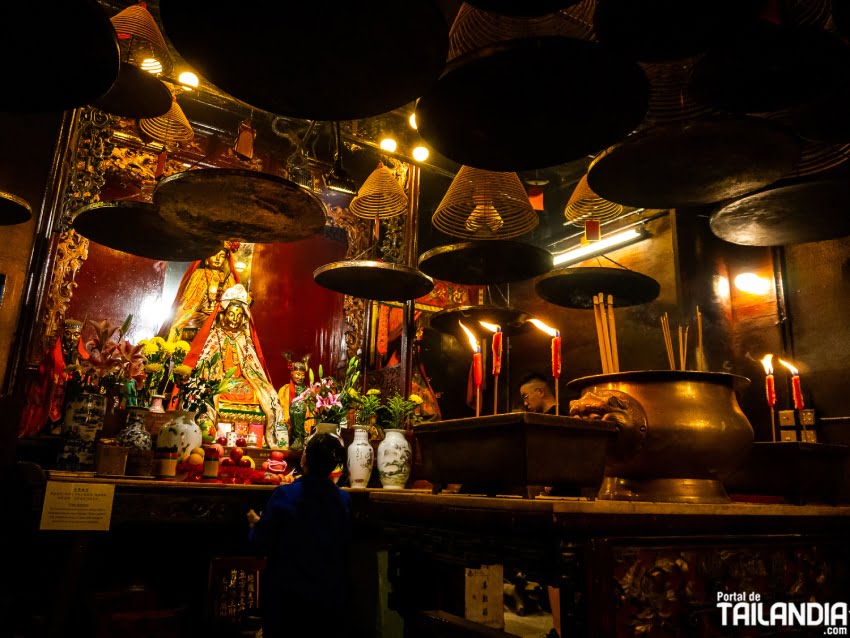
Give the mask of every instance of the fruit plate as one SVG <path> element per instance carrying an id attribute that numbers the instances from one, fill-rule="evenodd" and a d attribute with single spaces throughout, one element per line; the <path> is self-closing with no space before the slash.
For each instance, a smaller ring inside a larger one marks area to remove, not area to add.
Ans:
<path id="1" fill-rule="evenodd" d="M 420 478 L 430 481 L 435 487 L 452 483 L 471 484 L 484 489 L 485 493 L 505 493 L 498 490 L 510 487 L 538 485 L 557 487 L 598 489 L 602 482 L 609 445 L 613 444 L 618 430 L 613 424 L 596 420 L 523 412 L 442 421 L 418 425 L 413 432 L 420 446 L 423 463 Z"/>

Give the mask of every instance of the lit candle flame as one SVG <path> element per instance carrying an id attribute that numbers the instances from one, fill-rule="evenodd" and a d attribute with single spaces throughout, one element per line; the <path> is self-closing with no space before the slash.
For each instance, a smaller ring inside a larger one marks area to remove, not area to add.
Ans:
<path id="1" fill-rule="evenodd" d="M 499 325 L 486 322 L 482 321 L 479 321 L 480 325 L 491 332 L 495 333 L 499 331 L 500 330 L 500 326 Z"/>
<path id="2" fill-rule="evenodd" d="M 469 340 L 470 345 L 474 353 L 479 351 L 479 345 L 477 340 L 474 334 L 460 321 L 457 321 L 466 334 Z"/>
<path id="3" fill-rule="evenodd" d="M 772 363 L 773 355 L 769 354 L 760 360 L 765 370 L 765 374 L 769 375 L 773 374 L 774 371 Z"/>
<path id="4" fill-rule="evenodd" d="M 552 337 L 555 337 L 559 335 L 558 330 L 555 329 L 548 326 L 541 321 L 537 319 L 530 319 L 530 322 L 534 325 L 539 329 L 547 334 Z"/>
<path id="5" fill-rule="evenodd" d="M 793 376 L 798 376 L 799 372 L 797 368 L 791 364 L 785 361 L 780 358 L 779 363 L 786 367 L 790 372 Z"/>

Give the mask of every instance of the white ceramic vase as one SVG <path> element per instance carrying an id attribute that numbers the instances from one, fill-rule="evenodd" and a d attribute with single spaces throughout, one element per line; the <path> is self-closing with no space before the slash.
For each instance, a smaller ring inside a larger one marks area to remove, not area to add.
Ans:
<path id="1" fill-rule="evenodd" d="M 202 446 L 202 432 L 195 420 L 196 412 L 177 410 L 167 413 L 170 417 L 168 421 L 163 424 L 157 439 L 157 449 L 176 448 L 180 460 L 187 459 L 192 449 Z"/>
<path id="2" fill-rule="evenodd" d="M 381 482 L 385 489 L 403 489 L 409 477 L 412 463 L 412 450 L 404 435 L 405 431 L 401 429 L 385 429 L 385 439 L 380 443 L 377 453 L 377 465 Z"/>
<path id="3" fill-rule="evenodd" d="M 349 480 L 351 488 L 363 488 L 367 487 L 371 474 L 373 468 L 374 460 L 373 448 L 369 440 L 368 429 L 364 426 L 355 426 L 353 441 L 348 447 L 347 456 L 347 461 L 349 476 Z"/>

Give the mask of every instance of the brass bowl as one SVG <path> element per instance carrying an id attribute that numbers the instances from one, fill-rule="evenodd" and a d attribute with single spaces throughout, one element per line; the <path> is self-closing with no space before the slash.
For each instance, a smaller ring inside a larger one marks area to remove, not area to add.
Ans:
<path id="1" fill-rule="evenodd" d="M 567 386 L 580 391 L 580 398 L 570 404 L 570 415 L 612 422 L 619 428 L 617 443 L 608 455 L 603 483 L 598 495 L 599 499 L 705 503 L 730 503 L 721 481 L 745 462 L 754 438 L 752 427 L 738 404 L 735 390 L 749 385 L 749 379 L 732 374 L 692 371 L 650 370 L 597 375 L 574 379 Z"/>

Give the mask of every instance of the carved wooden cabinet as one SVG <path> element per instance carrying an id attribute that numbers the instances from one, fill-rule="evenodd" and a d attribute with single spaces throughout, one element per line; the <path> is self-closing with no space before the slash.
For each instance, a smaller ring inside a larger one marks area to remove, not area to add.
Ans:
<path id="1" fill-rule="evenodd" d="M 464 496 L 377 494 L 370 499 L 371 514 L 380 520 L 392 557 L 390 574 L 396 597 L 389 603 L 408 618 L 417 619 L 424 610 L 438 610 L 463 617 L 463 567 L 497 563 L 523 570 L 529 577 L 560 588 L 562 637 L 698 637 L 721 636 L 823 635 L 824 626 L 780 628 L 741 623 L 733 627 L 730 609 L 725 627 L 717 596 L 757 594 L 768 615 L 771 603 L 850 602 L 850 548 L 844 540 L 850 527 L 850 507 L 743 504 L 717 505 L 687 505 L 556 499 L 529 500 Z M 467 630 L 465 634 L 455 627 L 453 635 L 496 635 Z M 408 636 L 445 635 L 429 631 Z"/>

